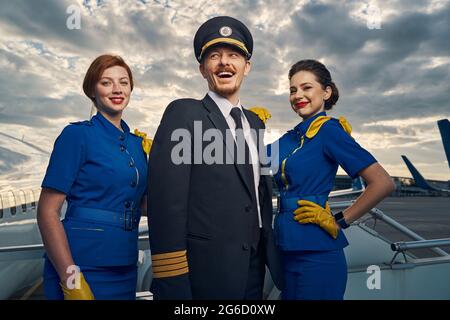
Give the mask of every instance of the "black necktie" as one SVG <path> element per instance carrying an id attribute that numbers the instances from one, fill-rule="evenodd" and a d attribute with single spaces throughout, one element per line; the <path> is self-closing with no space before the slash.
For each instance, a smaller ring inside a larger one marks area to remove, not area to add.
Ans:
<path id="1" fill-rule="evenodd" d="M 241 109 L 237 107 L 233 107 L 230 113 L 231 117 L 234 119 L 236 126 L 236 138 L 237 152 L 245 152 L 245 161 L 243 165 L 244 170 L 251 188 L 252 195 L 255 191 L 254 176 L 253 171 L 253 167 L 251 162 L 250 151 L 245 139 L 243 132 L 242 119 L 242 113 Z M 251 232 L 252 236 L 251 243 L 252 247 L 256 249 L 258 245 L 260 236 L 260 231 L 257 211 L 252 220 L 252 230 Z M 256 195 L 254 200 L 256 203 Z M 238 166 L 240 164 L 237 162 Z M 237 157 L 237 154 L 234 155 Z"/>
<path id="2" fill-rule="evenodd" d="M 231 111 L 230 110 L 230 114 L 234 120 L 236 124 L 236 129 L 243 129 L 241 115 L 241 109 L 237 107 L 233 107 Z"/>
<path id="3" fill-rule="evenodd" d="M 233 107 L 231 111 L 230 112 L 231 117 L 234 119 L 236 125 L 235 136 L 236 138 L 237 152 L 244 152 L 245 165 L 251 164 L 249 148 L 247 144 L 243 133 L 242 118 L 242 113 L 241 109 L 237 107 Z M 252 179 L 253 182 L 253 169 L 251 173 Z M 236 159 L 239 159 L 236 153 Z"/>

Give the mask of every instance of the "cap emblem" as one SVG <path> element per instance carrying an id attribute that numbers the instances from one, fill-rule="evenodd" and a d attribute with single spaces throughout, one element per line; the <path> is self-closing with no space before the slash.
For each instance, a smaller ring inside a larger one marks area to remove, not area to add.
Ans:
<path id="1" fill-rule="evenodd" d="M 224 37 L 228 37 L 232 34 L 232 30 L 231 28 L 227 26 L 222 26 L 224 27 L 221 27 L 219 31 L 220 35 Z"/>

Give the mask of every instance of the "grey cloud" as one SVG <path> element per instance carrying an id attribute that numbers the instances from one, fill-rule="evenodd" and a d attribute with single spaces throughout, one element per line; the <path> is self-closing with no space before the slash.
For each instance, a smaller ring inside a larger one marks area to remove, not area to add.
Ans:
<path id="1" fill-rule="evenodd" d="M 420 47 L 433 36 L 436 25 L 449 26 L 448 14 L 442 9 L 429 15 L 419 12 L 411 11 L 383 24 L 381 30 L 370 30 L 363 23 L 350 19 L 348 10 L 351 5 L 340 7 L 334 3 L 310 2 L 291 16 L 292 24 L 285 29 L 283 35 L 273 41 L 258 41 L 262 45 L 254 61 L 257 78 L 252 84 L 256 90 L 252 93 L 253 97 L 278 85 L 279 65 L 274 57 L 275 51 L 272 46 L 275 41 L 281 48 L 288 48 L 287 61 L 289 65 L 300 59 L 325 57 L 329 68 L 341 92 L 340 100 L 331 115 L 346 114 L 356 128 L 365 130 L 359 126 L 367 120 L 395 119 L 416 116 L 428 116 L 432 114 L 448 114 L 448 102 L 450 98 L 448 66 L 444 65 L 431 69 L 423 69 L 416 63 L 417 59 L 424 61 L 428 58 Z M 276 106 L 274 113 L 283 119 L 279 125 L 291 123 L 292 115 L 287 100 L 287 89 L 285 97 L 268 98 L 264 93 L 262 100 L 270 99 Z M 376 41 L 382 50 L 373 53 L 361 50 L 370 41 Z M 395 94 L 395 90 L 406 88 L 407 92 Z M 357 88 L 362 89 L 368 93 L 358 93 Z M 393 94 L 384 96 L 389 90 L 394 90 Z M 288 70 L 282 70 L 285 75 Z M 416 59 L 406 60 L 412 57 Z"/>
<path id="2" fill-rule="evenodd" d="M 0 113 L 0 122 L 26 124 L 33 127 L 45 127 L 52 126 L 52 121 L 63 118 L 73 118 L 74 120 L 88 118 L 90 110 L 89 104 L 85 101 L 81 101 L 78 97 L 68 97 L 64 99 L 51 99 L 45 98 L 39 99 L 21 99 L 14 104 L 12 104 Z M 19 120 L 23 117 L 23 121 Z"/>
<path id="3" fill-rule="evenodd" d="M 383 44 L 386 49 L 386 53 L 389 53 L 389 61 L 387 62 L 393 63 L 403 59 L 418 49 L 421 43 L 427 40 L 431 34 L 430 30 L 432 21 L 434 16 L 419 12 L 413 12 L 413 13 L 402 15 L 397 19 L 382 25 L 382 32 L 373 33 L 381 39 Z"/>
<path id="4" fill-rule="evenodd" d="M 91 36 L 88 32 L 83 32 L 83 19 L 82 21 L 82 30 L 69 30 L 66 25 L 66 21 L 69 16 L 66 12 L 67 8 L 75 3 L 69 0 L 44 0 L 36 1 L 19 0 L 15 1 L 2 1 L 1 5 L 0 20 L 17 33 L 28 38 L 35 38 L 50 41 L 56 41 L 65 45 L 66 47 L 74 49 L 79 48 L 88 48 L 95 45 L 96 41 Z"/>
<path id="5" fill-rule="evenodd" d="M 339 4 L 327 5 L 313 1 L 308 3 L 292 16 L 294 32 L 292 32 L 293 37 L 297 36 L 297 43 L 303 46 L 319 48 L 324 51 L 329 55 L 343 55 L 353 53 L 363 47 L 364 43 L 372 37 L 369 29 L 362 25 L 350 19 L 348 9 L 344 6 L 339 6 Z"/>
<path id="6" fill-rule="evenodd" d="M 2 112 L 0 114 L 0 123 L 9 124 L 16 124 L 23 125 L 31 127 L 48 127 L 52 124 L 50 122 L 38 116 L 18 113 L 11 114 L 7 114 Z"/>
<path id="7" fill-rule="evenodd" d="M 450 22 L 450 2 L 446 2 L 446 6 L 440 10 L 433 14 L 430 29 L 430 35 L 427 42 L 428 45 L 424 47 L 424 51 L 429 52 L 433 54 L 437 54 L 441 55 L 448 56 L 450 49 L 450 42 L 446 39 L 450 39 L 450 30 L 449 26 Z"/>
<path id="8" fill-rule="evenodd" d="M 375 125 L 377 126 L 366 126 L 362 127 L 362 130 L 366 133 L 383 133 L 398 134 L 399 130 L 398 129 L 393 127 L 380 125 Z"/>
<path id="9" fill-rule="evenodd" d="M 177 39 L 172 29 L 173 28 L 166 16 L 159 14 L 149 15 L 147 11 L 140 11 L 129 15 L 127 22 L 133 31 L 129 36 L 132 37 L 128 40 L 131 42 L 137 42 L 135 44 L 144 43 L 148 46 L 150 55 L 158 55 L 165 54 L 165 57 L 169 57 L 175 53 L 178 45 L 186 39 Z M 169 47 L 173 46 L 175 50 L 169 53 L 166 51 Z M 158 10 L 157 8 L 152 10 Z"/>
<path id="10" fill-rule="evenodd" d="M 384 126 L 367 127 L 362 124 L 376 121 L 440 115 L 449 115 L 450 87 L 448 63 L 430 69 L 431 58 L 440 56 L 448 58 L 450 50 L 450 2 L 429 14 L 424 9 L 431 1 L 378 1 L 383 9 L 396 12 L 383 22 L 380 30 L 369 30 L 364 22 L 353 19 L 349 12 L 360 5 L 360 1 L 309 1 L 297 11 L 298 1 L 264 1 L 260 0 L 199 2 L 141 1 L 143 7 L 138 10 L 125 7 L 123 15 L 115 16 L 112 6 L 115 2 L 103 1 L 101 6 L 82 18 L 82 30 L 68 30 L 65 26 L 67 15 L 65 11 L 71 1 L 21 1 L 2 1 L 0 25 L 7 27 L 9 36 L 43 45 L 45 57 L 21 54 L 0 49 L 0 62 L 7 61 L 9 67 L 0 65 L 0 123 L 13 123 L 36 127 L 53 126 L 61 117 L 86 118 L 90 108 L 89 101 L 82 95 L 73 94 L 81 84 L 82 75 L 73 76 L 73 72 L 83 72 L 88 62 L 102 52 L 113 52 L 121 54 L 133 68 L 137 86 L 143 88 L 144 96 L 159 92 L 174 98 L 203 96 L 207 89 L 206 81 L 201 77 L 192 50 L 192 37 L 200 24 L 213 15 L 231 15 L 245 22 L 253 32 L 254 41 L 253 69 L 245 81 L 241 91 L 241 99 L 245 106 L 261 105 L 269 108 L 273 116 L 267 127 L 285 132 L 302 120 L 291 110 L 288 100 L 288 86 L 283 95 L 275 95 L 273 90 L 278 89 L 280 76 L 286 79 L 289 66 L 300 59 L 311 58 L 323 58 L 340 90 L 341 96 L 330 116 L 344 115 L 358 133 L 383 133 L 406 136 L 399 144 L 420 139 L 412 128 L 402 129 Z M 44 63 L 48 74 L 68 76 L 71 90 L 58 99 L 48 97 L 54 84 L 43 75 L 18 71 L 31 69 L 30 63 Z M 131 108 L 125 112 L 130 124 L 142 123 L 142 119 L 155 119 L 165 106 L 158 106 L 147 101 L 138 101 L 139 108 Z M 65 70 L 51 59 L 62 59 L 72 63 L 73 69 Z M 438 143 L 420 147 L 433 149 L 433 155 L 443 151 Z M 401 159 L 382 152 L 381 157 L 397 164 Z M 133 67 L 134 62 L 148 65 L 146 71 Z M 379 50 L 373 51 L 367 49 L 368 44 L 375 44 Z M 97 17 L 108 20 L 106 26 L 97 21 Z M 189 52 L 187 58 L 180 53 L 187 48 Z M 410 147 L 395 152 L 412 152 Z M 284 21 L 288 21 L 281 29 L 277 26 Z M 129 0 L 130 8 L 136 2 Z M 182 89 L 171 93 L 175 87 Z"/>
<path id="11" fill-rule="evenodd" d="M 404 136 L 406 137 L 398 137 L 392 140 L 396 143 L 398 144 L 413 143 L 411 142 L 419 144 L 423 142 L 420 141 L 420 139 L 413 137 L 408 137 Z"/>
<path id="12" fill-rule="evenodd" d="M 28 156 L 20 153 L 15 152 L 0 146 L 0 172 L 5 172 L 9 171 L 15 167 L 16 166 L 28 160 L 29 158 Z"/>

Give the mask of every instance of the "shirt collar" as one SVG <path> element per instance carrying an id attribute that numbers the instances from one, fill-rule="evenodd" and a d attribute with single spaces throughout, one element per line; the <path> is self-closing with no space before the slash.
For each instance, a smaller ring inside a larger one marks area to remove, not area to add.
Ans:
<path id="1" fill-rule="evenodd" d="M 243 111 L 239 99 L 237 105 L 233 105 L 229 100 L 210 90 L 208 94 L 213 100 L 217 105 L 224 116 L 226 118 L 229 116 L 232 108 L 237 107 L 241 109 L 241 111 Z"/>
<path id="2" fill-rule="evenodd" d="M 96 124 L 97 124 L 106 131 L 107 134 L 113 136 L 121 135 L 125 135 L 126 136 L 130 131 L 129 127 L 128 126 L 123 119 L 122 121 L 121 119 L 121 127 L 123 131 L 123 133 L 99 112 L 97 112 L 97 114 L 92 117 L 91 121 Z"/>
<path id="3" fill-rule="evenodd" d="M 297 133 L 299 136 L 303 136 L 306 132 L 310 125 L 317 117 L 322 116 L 326 116 L 326 112 L 324 111 L 318 113 L 312 117 L 306 120 L 299 123 L 294 129 Z"/>

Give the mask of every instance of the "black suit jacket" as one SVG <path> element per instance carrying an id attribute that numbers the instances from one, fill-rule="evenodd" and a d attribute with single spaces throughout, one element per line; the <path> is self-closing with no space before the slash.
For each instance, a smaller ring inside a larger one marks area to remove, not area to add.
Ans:
<path id="1" fill-rule="evenodd" d="M 252 225 L 257 214 L 255 191 L 244 172 L 242 166 L 235 163 L 223 164 L 201 164 L 194 154 L 185 154 L 180 152 L 180 141 L 171 141 L 172 134 L 182 136 L 188 133 L 191 137 L 186 144 L 190 150 L 199 152 L 199 144 L 203 149 L 208 145 L 212 145 L 210 141 L 199 141 L 198 130 L 201 125 L 203 134 L 208 129 L 218 130 L 222 133 L 223 141 L 212 141 L 223 150 L 223 159 L 229 151 L 224 144 L 228 125 L 216 103 L 207 94 L 203 100 L 183 99 L 173 101 L 166 109 L 154 139 L 149 159 L 148 216 L 150 244 L 152 255 L 154 276 L 151 289 L 155 299 L 243 299 L 248 276 Z M 276 285 L 281 289 L 282 279 L 279 254 L 275 246 L 272 230 L 271 178 L 262 174 L 258 188 L 263 227 L 262 243 L 266 253 L 266 262 Z M 264 124 L 254 113 L 244 109 L 245 116 L 253 129 L 264 129 Z M 182 155 L 185 160 L 190 158 L 191 163 L 175 164 L 172 160 L 173 154 Z M 194 139 L 197 139 L 197 149 L 194 150 Z"/>

